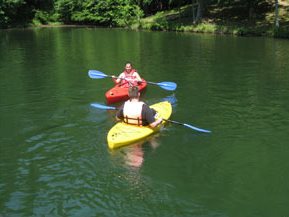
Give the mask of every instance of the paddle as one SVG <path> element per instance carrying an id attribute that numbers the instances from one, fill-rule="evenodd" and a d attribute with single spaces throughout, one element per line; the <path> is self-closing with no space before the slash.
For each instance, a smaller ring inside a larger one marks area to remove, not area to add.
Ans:
<path id="1" fill-rule="evenodd" d="M 169 91 L 173 91 L 177 88 L 177 84 L 173 82 L 161 82 L 157 83 L 148 81 L 146 81 L 146 83 L 156 85 L 164 89 Z M 103 74 L 105 73 L 95 70 L 89 70 L 88 73 L 89 77 L 93 79 L 100 79 L 109 77 L 111 78 L 115 78 L 114 76 Z M 126 80 L 125 78 L 124 80 Z"/>
<path id="2" fill-rule="evenodd" d="M 184 126 L 200 132 L 209 133 L 211 133 L 211 131 L 199 128 L 193 126 L 188 124 L 175 121 L 167 119 L 162 119 L 165 121 L 176 124 Z M 91 103 L 91 106 L 99 109 L 110 110 L 118 110 L 117 108 L 112 106 L 108 106 L 96 103 Z"/>
<path id="3" fill-rule="evenodd" d="M 172 120 L 162 119 L 168 122 L 184 126 L 200 132 L 211 133 L 211 131 L 199 128 L 193 126 L 188 124 L 175 121 Z"/>

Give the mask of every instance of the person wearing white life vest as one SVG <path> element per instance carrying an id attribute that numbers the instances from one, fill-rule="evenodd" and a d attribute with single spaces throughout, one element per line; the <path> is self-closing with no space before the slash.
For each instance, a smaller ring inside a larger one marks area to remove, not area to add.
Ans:
<path id="1" fill-rule="evenodd" d="M 118 84 L 125 86 L 125 87 L 134 86 L 138 85 L 139 82 L 142 82 L 142 80 L 136 69 L 133 68 L 131 63 L 129 62 L 128 61 L 125 65 L 124 71 L 117 77 L 116 76 L 112 76 L 113 78 L 115 83 Z"/>
<path id="2" fill-rule="evenodd" d="M 125 102 L 120 108 L 117 113 L 116 116 L 117 119 L 120 119 L 129 124 L 137 125 L 142 126 L 149 126 L 153 128 L 157 126 L 161 123 L 163 119 L 161 118 L 157 119 L 155 118 L 156 112 L 155 110 L 150 108 L 148 105 L 138 99 L 141 97 L 137 86 L 131 86 L 133 87 L 129 87 L 129 95 L 130 99 Z"/>

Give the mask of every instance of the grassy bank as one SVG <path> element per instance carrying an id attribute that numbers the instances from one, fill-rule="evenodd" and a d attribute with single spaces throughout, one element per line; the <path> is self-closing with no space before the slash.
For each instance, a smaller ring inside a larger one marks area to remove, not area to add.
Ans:
<path id="1" fill-rule="evenodd" d="M 149 30 L 172 31 L 194 32 L 199 33 L 228 34 L 243 36 L 266 36 L 282 38 L 289 38 L 289 2 L 287 0 L 283 1 L 280 1 L 279 10 L 279 17 L 280 27 L 277 29 L 274 28 L 274 2 L 268 2 L 257 10 L 254 17 L 250 20 L 245 16 L 246 12 L 242 6 L 233 8 L 224 6 L 223 7 L 211 5 L 201 23 L 197 24 L 193 24 L 192 11 L 192 6 L 190 5 L 184 6 L 174 10 L 159 12 L 152 16 L 141 19 L 139 23 L 134 25 L 132 28 L 146 29 Z"/>

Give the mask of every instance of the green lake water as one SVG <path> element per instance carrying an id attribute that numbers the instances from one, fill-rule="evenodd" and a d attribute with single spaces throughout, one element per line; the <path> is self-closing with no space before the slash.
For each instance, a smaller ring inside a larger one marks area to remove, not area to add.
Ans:
<path id="1" fill-rule="evenodd" d="M 226 36 L 162 32 L 143 32 L 114 29 L 88 28 L 40 28 L 38 29 L 0 30 L 0 217 L 17 216 L 141 216 L 250 217 L 285 217 L 289 215 L 289 98 L 289 41 L 264 38 L 242 38 Z M 150 84 L 141 99 L 151 104 L 167 99 L 173 101 L 173 113 L 170 119 L 211 130 L 212 134 L 200 133 L 183 126 L 169 124 L 157 134 L 145 141 L 112 151 L 108 149 L 106 138 L 107 132 L 115 124 L 114 111 L 99 110 L 91 107 L 90 103 L 105 103 L 104 94 L 113 84 L 110 78 L 91 80 L 87 74 L 89 69 L 99 70 L 109 75 L 118 75 L 122 70 L 126 61 L 131 61 L 145 79 L 153 82 L 172 81 L 178 84 L 177 91 L 171 92 Z"/>

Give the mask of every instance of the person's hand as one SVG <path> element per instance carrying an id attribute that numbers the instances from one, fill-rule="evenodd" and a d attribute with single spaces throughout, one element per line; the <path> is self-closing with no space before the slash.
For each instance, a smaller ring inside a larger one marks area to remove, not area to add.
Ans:
<path id="1" fill-rule="evenodd" d="M 164 118 L 159 118 L 158 121 L 158 125 L 162 123 L 163 119 Z"/>
<path id="2" fill-rule="evenodd" d="M 118 81 L 118 77 L 114 75 L 111 76 L 114 83 L 117 84 L 121 81 Z"/>

